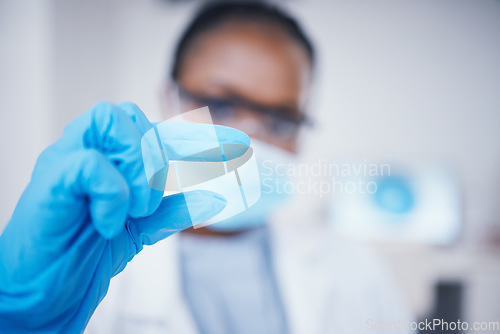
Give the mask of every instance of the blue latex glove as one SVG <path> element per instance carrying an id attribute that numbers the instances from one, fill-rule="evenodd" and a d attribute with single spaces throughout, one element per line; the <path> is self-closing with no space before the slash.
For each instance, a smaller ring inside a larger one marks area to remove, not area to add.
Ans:
<path id="1" fill-rule="evenodd" d="M 223 198 L 212 192 L 198 191 L 164 197 L 161 191 L 151 189 L 146 178 L 141 152 L 141 137 L 152 126 L 142 112 L 132 103 L 116 105 L 102 102 L 69 124 L 62 137 L 42 153 L 37 162 L 30 183 L 24 192 L 9 223 L 0 238 L 0 333 L 13 333 L 39 332 L 48 333 L 78 333 L 83 331 L 95 309 L 106 294 L 111 278 L 124 269 L 127 263 L 146 245 L 150 245 L 176 232 L 209 219 L 221 211 L 227 202 Z M 172 125 L 168 140 L 162 144 L 168 148 L 169 159 L 177 160 L 176 154 L 182 157 L 195 146 L 203 142 L 205 133 L 210 136 L 209 126 L 203 124 L 177 123 Z M 249 139 L 243 132 L 219 126 L 216 130 L 219 142 L 249 145 Z M 190 202 L 190 212 L 186 206 L 187 196 Z M 163 171 L 166 177 L 168 167 Z"/>

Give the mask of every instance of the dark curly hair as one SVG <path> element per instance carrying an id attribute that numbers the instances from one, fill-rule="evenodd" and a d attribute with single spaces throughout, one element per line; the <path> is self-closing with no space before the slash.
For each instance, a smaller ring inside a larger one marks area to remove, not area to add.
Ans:
<path id="1" fill-rule="evenodd" d="M 311 65 L 313 65 L 315 54 L 313 45 L 296 20 L 279 8 L 274 5 L 260 1 L 211 1 L 199 9 L 199 10 L 185 30 L 180 39 L 175 50 L 173 63 L 171 69 L 170 75 L 174 81 L 178 79 L 179 73 L 182 65 L 182 61 L 185 57 L 191 44 L 203 33 L 224 23 L 234 20 L 243 20 L 249 22 L 263 23 L 264 22 L 275 25 L 280 28 L 303 47 L 309 58 Z"/>

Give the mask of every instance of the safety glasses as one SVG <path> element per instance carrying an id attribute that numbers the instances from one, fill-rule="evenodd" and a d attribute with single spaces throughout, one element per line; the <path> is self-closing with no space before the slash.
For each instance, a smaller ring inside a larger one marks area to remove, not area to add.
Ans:
<path id="1" fill-rule="evenodd" d="M 263 125 L 265 130 L 279 140 L 288 140 L 295 136 L 302 126 L 313 126 L 312 122 L 303 112 L 289 108 L 283 107 L 274 108 L 260 105 L 239 97 L 211 97 L 191 92 L 179 86 L 178 90 L 181 101 L 187 102 L 198 107 L 208 106 L 214 122 L 223 125 L 229 124 L 234 120 L 238 119 L 240 113 L 247 111 L 254 112 L 262 115 Z"/>

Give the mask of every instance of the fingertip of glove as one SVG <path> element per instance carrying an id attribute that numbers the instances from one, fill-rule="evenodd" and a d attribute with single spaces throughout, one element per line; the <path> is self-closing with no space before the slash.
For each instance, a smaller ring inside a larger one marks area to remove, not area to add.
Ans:
<path id="1" fill-rule="evenodd" d="M 244 132 L 231 127 L 224 126 L 220 125 L 214 125 L 215 130 L 218 138 L 221 144 L 238 144 L 246 146 L 250 146 L 250 139 L 248 135 Z"/>
<path id="2" fill-rule="evenodd" d="M 126 111 L 140 111 L 141 109 L 134 103 L 129 101 L 125 101 L 118 104 L 116 105 L 119 107 L 125 110 Z"/>
<path id="3" fill-rule="evenodd" d="M 188 206 L 191 217 L 191 220 L 193 225 L 201 223 L 206 221 L 213 217 L 222 211 L 227 205 L 227 201 L 224 197 L 217 193 L 210 191 L 201 190 L 198 190 L 185 193 L 185 199 Z"/>

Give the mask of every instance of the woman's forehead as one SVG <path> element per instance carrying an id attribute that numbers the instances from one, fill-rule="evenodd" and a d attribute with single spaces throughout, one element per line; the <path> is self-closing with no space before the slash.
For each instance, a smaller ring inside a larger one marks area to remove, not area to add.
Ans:
<path id="1" fill-rule="evenodd" d="M 214 84 L 230 87 L 258 97 L 271 103 L 275 100 L 297 100 L 309 81 L 310 71 L 310 64 L 305 50 L 284 32 L 280 30 L 254 24 L 232 24 L 228 23 L 203 34 L 193 43 L 182 62 L 179 78 L 179 82 L 189 88 L 198 90 L 213 89 Z"/>

